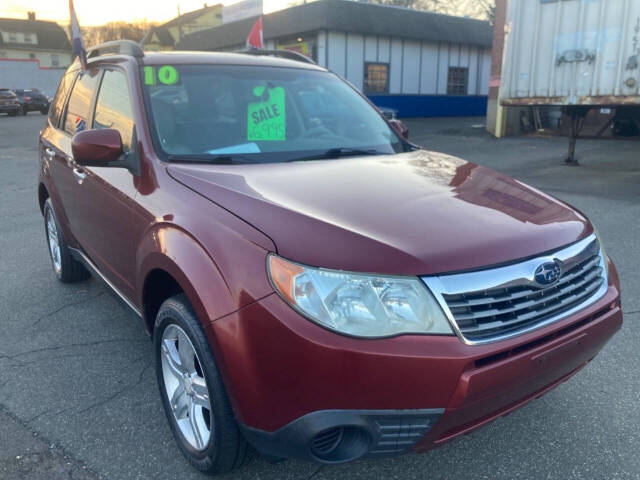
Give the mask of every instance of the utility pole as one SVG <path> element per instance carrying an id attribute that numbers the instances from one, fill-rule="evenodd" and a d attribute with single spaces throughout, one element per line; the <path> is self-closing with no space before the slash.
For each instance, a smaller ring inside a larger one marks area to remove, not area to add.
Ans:
<path id="1" fill-rule="evenodd" d="M 503 137 L 506 132 L 507 110 L 500 105 L 500 89 L 502 81 L 502 72 L 504 60 L 504 53 L 506 49 L 507 33 L 507 0 L 497 0 L 494 15 L 494 30 L 492 48 L 492 61 L 490 74 L 489 91 L 489 95 L 487 109 L 487 123 L 486 127 L 488 131 L 498 138 Z"/>

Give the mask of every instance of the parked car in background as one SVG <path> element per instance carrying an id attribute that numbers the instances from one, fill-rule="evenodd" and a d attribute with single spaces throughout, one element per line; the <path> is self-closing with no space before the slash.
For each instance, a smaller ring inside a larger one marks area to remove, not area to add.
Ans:
<path id="1" fill-rule="evenodd" d="M 14 91 L 20 103 L 21 109 L 21 113 L 24 115 L 31 111 L 38 111 L 45 116 L 48 112 L 50 102 L 47 96 L 37 89 L 15 89 Z"/>
<path id="2" fill-rule="evenodd" d="M 21 106 L 17 97 L 14 92 L 7 88 L 0 88 L 0 113 L 6 113 L 11 116 L 16 116 L 21 110 Z"/>
<path id="3" fill-rule="evenodd" d="M 40 138 L 38 195 L 53 272 L 61 282 L 82 281 L 92 274 L 104 281 L 142 321 L 152 338 L 161 402 L 180 450 L 195 468 L 210 473 L 226 472 L 240 465 L 250 445 L 272 458 L 295 458 L 331 464 L 428 450 L 469 432 L 546 393 L 586 366 L 622 325 L 619 277 L 588 218 L 567 204 L 495 171 L 409 143 L 361 93 L 335 74 L 307 61 L 276 58 L 284 53 L 143 52 L 134 42 L 111 43 L 89 50 L 87 72 L 76 61 L 64 75 Z M 583 377 L 585 398 L 594 390 Z"/>

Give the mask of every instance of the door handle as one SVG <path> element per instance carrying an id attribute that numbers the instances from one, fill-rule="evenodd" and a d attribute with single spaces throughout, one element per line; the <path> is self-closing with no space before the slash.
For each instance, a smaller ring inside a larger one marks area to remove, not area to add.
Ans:
<path id="1" fill-rule="evenodd" d="M 52 149 L 48 147 L 46 148 L 45 149 L 45 153 L 46 155 L 49 159 L 53 159 L 55 155 L 55 151 Z"/>
<path id="2" fill-rule="evenodd" d="M 77 168 L 73 168 L 73 174 L 79 184 L 82 184 L 86 177 L 86 173 L 82 170 L 80 168 L 76 167 Z"/>

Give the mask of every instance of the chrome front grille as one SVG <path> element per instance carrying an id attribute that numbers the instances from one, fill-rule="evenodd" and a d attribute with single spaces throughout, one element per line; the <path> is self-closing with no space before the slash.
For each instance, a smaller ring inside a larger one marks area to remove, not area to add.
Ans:
<path id="1" fill-rule="evenodd" d="M 515 336 L 561 319 L 593 303 L 605 293 L 607 287 L 606 270 L 603 256 L 596 237 L 593 235 L 584 240 L 548 255 L 507 266 L 466 273 L 423 278 L 425 282 L 435 295 L 461 339 L 470 344 L 487 343 Z M 536 269 L 546 263 L 555 263 L 561 268 L 558 280 L 547 286 L 537 283 L 535 275 Z"/>

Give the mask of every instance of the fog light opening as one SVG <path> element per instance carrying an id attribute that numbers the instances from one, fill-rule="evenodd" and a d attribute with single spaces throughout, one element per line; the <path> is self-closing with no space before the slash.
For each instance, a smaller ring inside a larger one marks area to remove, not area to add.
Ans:
<path id="1" fill-rule="evenodd" d="M 339 463 L 351 461 L 362 456 L 368 451 L 370 440 L 369 436 L 366 431 L 358 427 L 350 426 L 340 426 L 328 429 L 318 433 L 312 439 L 310 443 L 310 447 L 313 454 L 318 460 L 328 463 Z"/>

